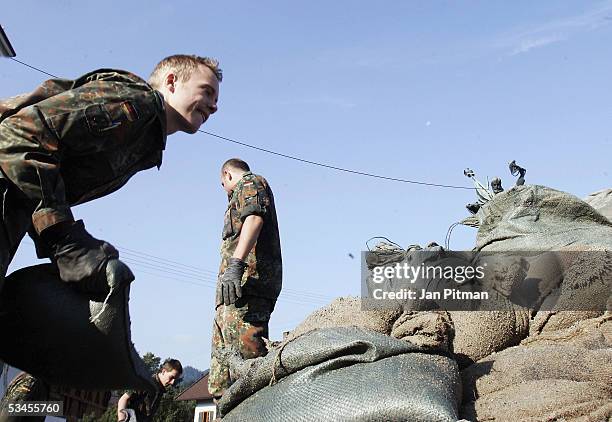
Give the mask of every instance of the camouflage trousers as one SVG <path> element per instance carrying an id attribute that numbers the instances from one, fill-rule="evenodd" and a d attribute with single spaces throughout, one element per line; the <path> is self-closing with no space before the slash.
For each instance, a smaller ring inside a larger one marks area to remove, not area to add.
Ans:
<path id="1" fill-rule="evenodd" d="M 34 422 L 44 422 L 45 416 L 36 417 L 30 416 L 7 416 L 8 402 L 40 401 L 44 401 L 48 400 L 49 394 L 49 386 L 42 381 L 26 373 L 21 373 L 10 383 L 0 404 L 0 422 L 23 422 L 27 421 Z"/>
<path id="2" fill-rule="evenodd" d="M 249 359 L 262 356 L 268 353 L 264 339 L 268 337 L 268 323 L 276 302 L 270 299 L 251 296 L 244 296 L 229 306 L 221 305 L 217 306 L 213 324 L 212 347 L 212 353 L 209 376 L 209 391 L 214 398 L 219 398 L 232 383 L 228 365 L 218 353 L 225 348 L 236 348 L 244 359 Z"/>

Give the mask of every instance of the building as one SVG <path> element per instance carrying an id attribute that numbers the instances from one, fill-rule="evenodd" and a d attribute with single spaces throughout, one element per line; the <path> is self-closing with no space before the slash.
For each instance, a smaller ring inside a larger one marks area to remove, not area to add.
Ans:
<path id="1" fill-rule="evenodd" d="M 208 384 L 209 370 L 206 370 L 200 378 L 190 387 L 177 396 L 175 400 L 180 400 L 184 401 L 191 400 L 196 400 L 196 406 L 194 414 L 194 422 L 212 422 L 216 417 L 216 406 L 213 401 L 213 397 L 208 390 Z"/>

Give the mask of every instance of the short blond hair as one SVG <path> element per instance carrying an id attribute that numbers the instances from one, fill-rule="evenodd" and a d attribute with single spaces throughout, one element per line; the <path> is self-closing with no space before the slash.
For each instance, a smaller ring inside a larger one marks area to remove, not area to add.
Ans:
<path id="1" fill-rule="evenodd" d="M 153 87 L 157 89 L 161 87 L 163 83 L 162 79 L 165 73 L 171 70 L 175 72 L 178 80 L 182 82 L 189 80 L 193 71 L 200 65 L 208 67 L 215 75 L 220 83 L 222 80 L 222 71 L 219 67 L 219 63 L 216 59 L 208 57 L 202 57 L 195 55 L 175 55 L 164 58 L 156 65 L 149 78 L 148 83 Z"/>

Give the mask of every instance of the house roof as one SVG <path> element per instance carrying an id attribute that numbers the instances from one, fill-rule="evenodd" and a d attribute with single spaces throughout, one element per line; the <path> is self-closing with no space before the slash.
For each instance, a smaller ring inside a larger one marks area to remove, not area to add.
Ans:
<path id="1" fill-rule="evenodd" d="M 10 57 L 14 57 L 17 55 L 16 54 L 7 36 L 1 26 L 0 27 L 0 56 Z"/>
<path id="2" fill-rule="evenodd" d="M 206 370 L 203 374 L 201 378 L 197 380 L 194 384 L 185 390 L 174 399 L 176 400 L 209 400 L 213 398 L 208 389 L 209 370 Z"/>

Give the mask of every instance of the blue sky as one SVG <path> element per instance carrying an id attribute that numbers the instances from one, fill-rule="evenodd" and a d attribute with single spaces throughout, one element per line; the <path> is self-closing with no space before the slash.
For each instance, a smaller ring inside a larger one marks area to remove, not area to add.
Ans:
<path id="1" fill-rule="evenodd" d="M 527 182 L 545 185 L 581 196 L 611 186 L 610 159 L 612 151 L 612 1 L 546 1 L 383 2 L 345 1 L 118 2 L 36 1 L 21 0 L 3 8 L 1 22 L 21 60 L 70 79 L 100 67 L 127 69 L 146 78 L 159 59 L 177 53 L 217 56 L 224 71 L 218 112 L 201 129 L 276 151 L 334 165 L 394 177 L 469 187 L 462 170 L 470 166 L 480 178 L 501 176 L 507 188 L 514 183 L 506 164 L 513 159 L 528 169 Z M 448 227 L 468 215 L 464 205 L 475 200 L 472 191 L 424 187 L 335 172 L 259 152 L 204 135 L 171 135 L 161 169 L 138 174 L 121 191 L 73 210 L 92 234 L 119 247 L 137 276 L 131 292 L 132 336 L 138 351 L 180 358 L 184 363 L 204 369 L 209 363 L 214 284 L 226 197 L 219 184 L 219 167 L 228 157 L 241 157 L 268 179 L 275 193 L 284 257 L 284 289 L 271 320 L 271 336 L 277 339 L 319 306 L 336 296 L 359 293 L 359 253 L 370 236 L 385 236 L 405 246 L 416 243 L 443 242 Z M 46 77 L 5 58 L 0 61 L 0 98 L 32 90 Z M 472 228 L 457 227 L 450 246 L 457 249 L 471 249 L 476 235 Z M 32 243 L 25 239 L 11 269 L 35 264 Z"/>

